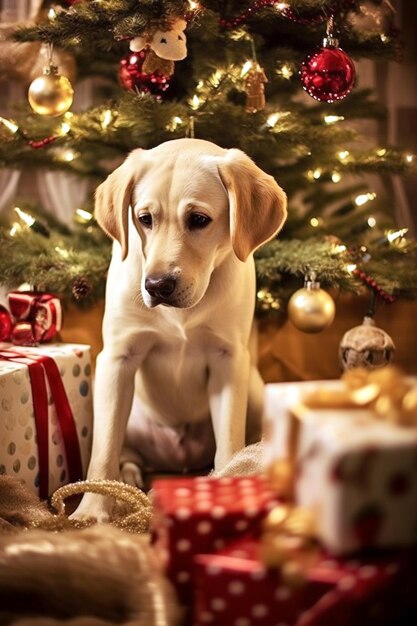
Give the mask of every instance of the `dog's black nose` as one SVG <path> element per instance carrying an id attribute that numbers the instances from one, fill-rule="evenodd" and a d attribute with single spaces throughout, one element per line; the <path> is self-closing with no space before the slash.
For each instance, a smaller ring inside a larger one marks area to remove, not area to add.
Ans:
<path id="1" fill-rule="evenodd" d="M 154 277 L 151 276 L 146 278 L 145 283 L 145 288 L 149 294 L 153 297 L 160 298 L 167 298 L 172 295 L 175 289 L 176 285 L 176 279 L 170 276 Z"/>

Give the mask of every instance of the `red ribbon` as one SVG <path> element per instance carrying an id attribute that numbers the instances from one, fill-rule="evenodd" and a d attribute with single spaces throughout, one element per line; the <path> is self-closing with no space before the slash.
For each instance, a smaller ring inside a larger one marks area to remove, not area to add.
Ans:
<path id="1" fill-rule="evenodd" d="M 49 468 L 48 405 L 46 379 L 48 380 L 50 388 L 55 405 L 57 416 L 63 439 L 70 482 L 75 482 L 83 478 L 81 455 L 75 421 L 58 368 L 53 358 L 46 355 L 39 355 L 29 354 L 17 351 L 6 350 L 0 352 L 0 360 L 24 364 L 28 367 L 33 400 L 33 405 L 37 439 L 39 467 L 39 494 L 41 499 L 46 499 L 49 494 Z"/>

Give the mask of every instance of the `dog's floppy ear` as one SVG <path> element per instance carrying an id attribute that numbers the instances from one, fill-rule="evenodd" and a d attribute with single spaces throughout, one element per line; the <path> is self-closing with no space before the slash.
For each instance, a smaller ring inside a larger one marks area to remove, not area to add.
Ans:
<path id="1" fill-rule="evenodd" d="M 230 218 L 230 227 L 232 243 L 235 254 L 242 261 L 246 261 L 247 257 L 261 245 L 273 237 L 280 229 L 285 221 L 287 214 L 287 204 L 286 195 L 276 182 L 272 176 L 268 175 L 255 165 L 253 161 L 244 153 L 237 149 L 230 149 L 223 158 L 218 161 L 219 174 L 229 196 Z"/>
<path id="2" fill-rule="evenodd" d="M 97 188 L 95 196 L 95 217 L 98 223 L 107 234 L 121 243 L 122 253 L 122 261 L 126 258 L 128 251 L 128 212 L 134 185 L 138 181 L 140 165 L 139 162 L 143 150 L 139 149 L 132 152 L 120 166 Z"/>

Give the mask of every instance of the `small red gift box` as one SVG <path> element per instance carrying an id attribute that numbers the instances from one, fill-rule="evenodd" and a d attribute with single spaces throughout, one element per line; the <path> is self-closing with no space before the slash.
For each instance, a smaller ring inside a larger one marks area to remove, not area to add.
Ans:
<path id="1" fill-rule="evenodd" d="M 52 294 L 32 291 L 12 291 L 8 295 L 9 308 L 14 319 L 14 323 L 10 336 L 11 340 L 15 345 L 32 346 L 50 341 L 62 327 L 62 311 L 60 299 Z"/>
<path id="2" fill-rule="evenodd" d="M 305 585 L 297 587 L 290 587 L 284 584 L 278 570 L 266 568 L 258 558 L 259 542 L 252 538 L 243 538 L 215 554 L 195 556 L 195 585 L 194 626 L 276 626 L 382 626 L 400 618 L 404 611 L 415 607 L 417 600 L 417 581 L 412 572 L 417 554 L 408 552 L 382 553 L 375 557 L 358 560 L 339 560 L 323 554 L 307 572 Z"/>
<path id="3" fill-rule="evenodd" d="M 231 541 L 248 532 L 258 533 L 261 521 L 278 502 L 264 477 L 259 476 L 251 477 L 215 478 L 205 477 L 156 480 L 153 484 L 153 495 L 154 507 L 153 530 L 156 548 L 166 566 L 167 574 L 175 586 L 181 602 L 189 605 L 192 588 L 191 578 L 193 565 L 193 557 L 198 554 L 214 552 L 225 546 L 227 541 Z"/>

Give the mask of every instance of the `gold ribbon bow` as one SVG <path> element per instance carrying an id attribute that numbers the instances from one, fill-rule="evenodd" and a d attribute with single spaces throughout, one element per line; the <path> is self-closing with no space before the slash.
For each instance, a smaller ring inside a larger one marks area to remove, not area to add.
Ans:
<path id="1" fill-rule="evenodd" d="M 284 583 L 292 588 L 305 583 L 305 574 L 308 568 L 316 561 L 318 553 L 318 546 L 315 539 L 315 523 L 313 514 L 308 509 L 292 506 L 280 505 L 273 508 L 263 522 L 263 531 L 260 543 L 260 557 L 267 567 L 274 567 L 279 569 Z"/>
<path id="2" fill-rule="evenodd" d="M 417 427 L 417 386 L 408 380 L 401 371 L 394 367 L 387 367 L 371 371 L 361 368 L 354 368 L 343 375 L 342 380 L 345 384 L 345 388 L 340 390 L 320 388 L 307 395 L 303 400 L 303 405 L 311 409 L 329 409 L 333 408 L 342 409 L 370 409 L 372 417 L 379 420 L 389 422 L 399 426 L 410 427 Z"/>

